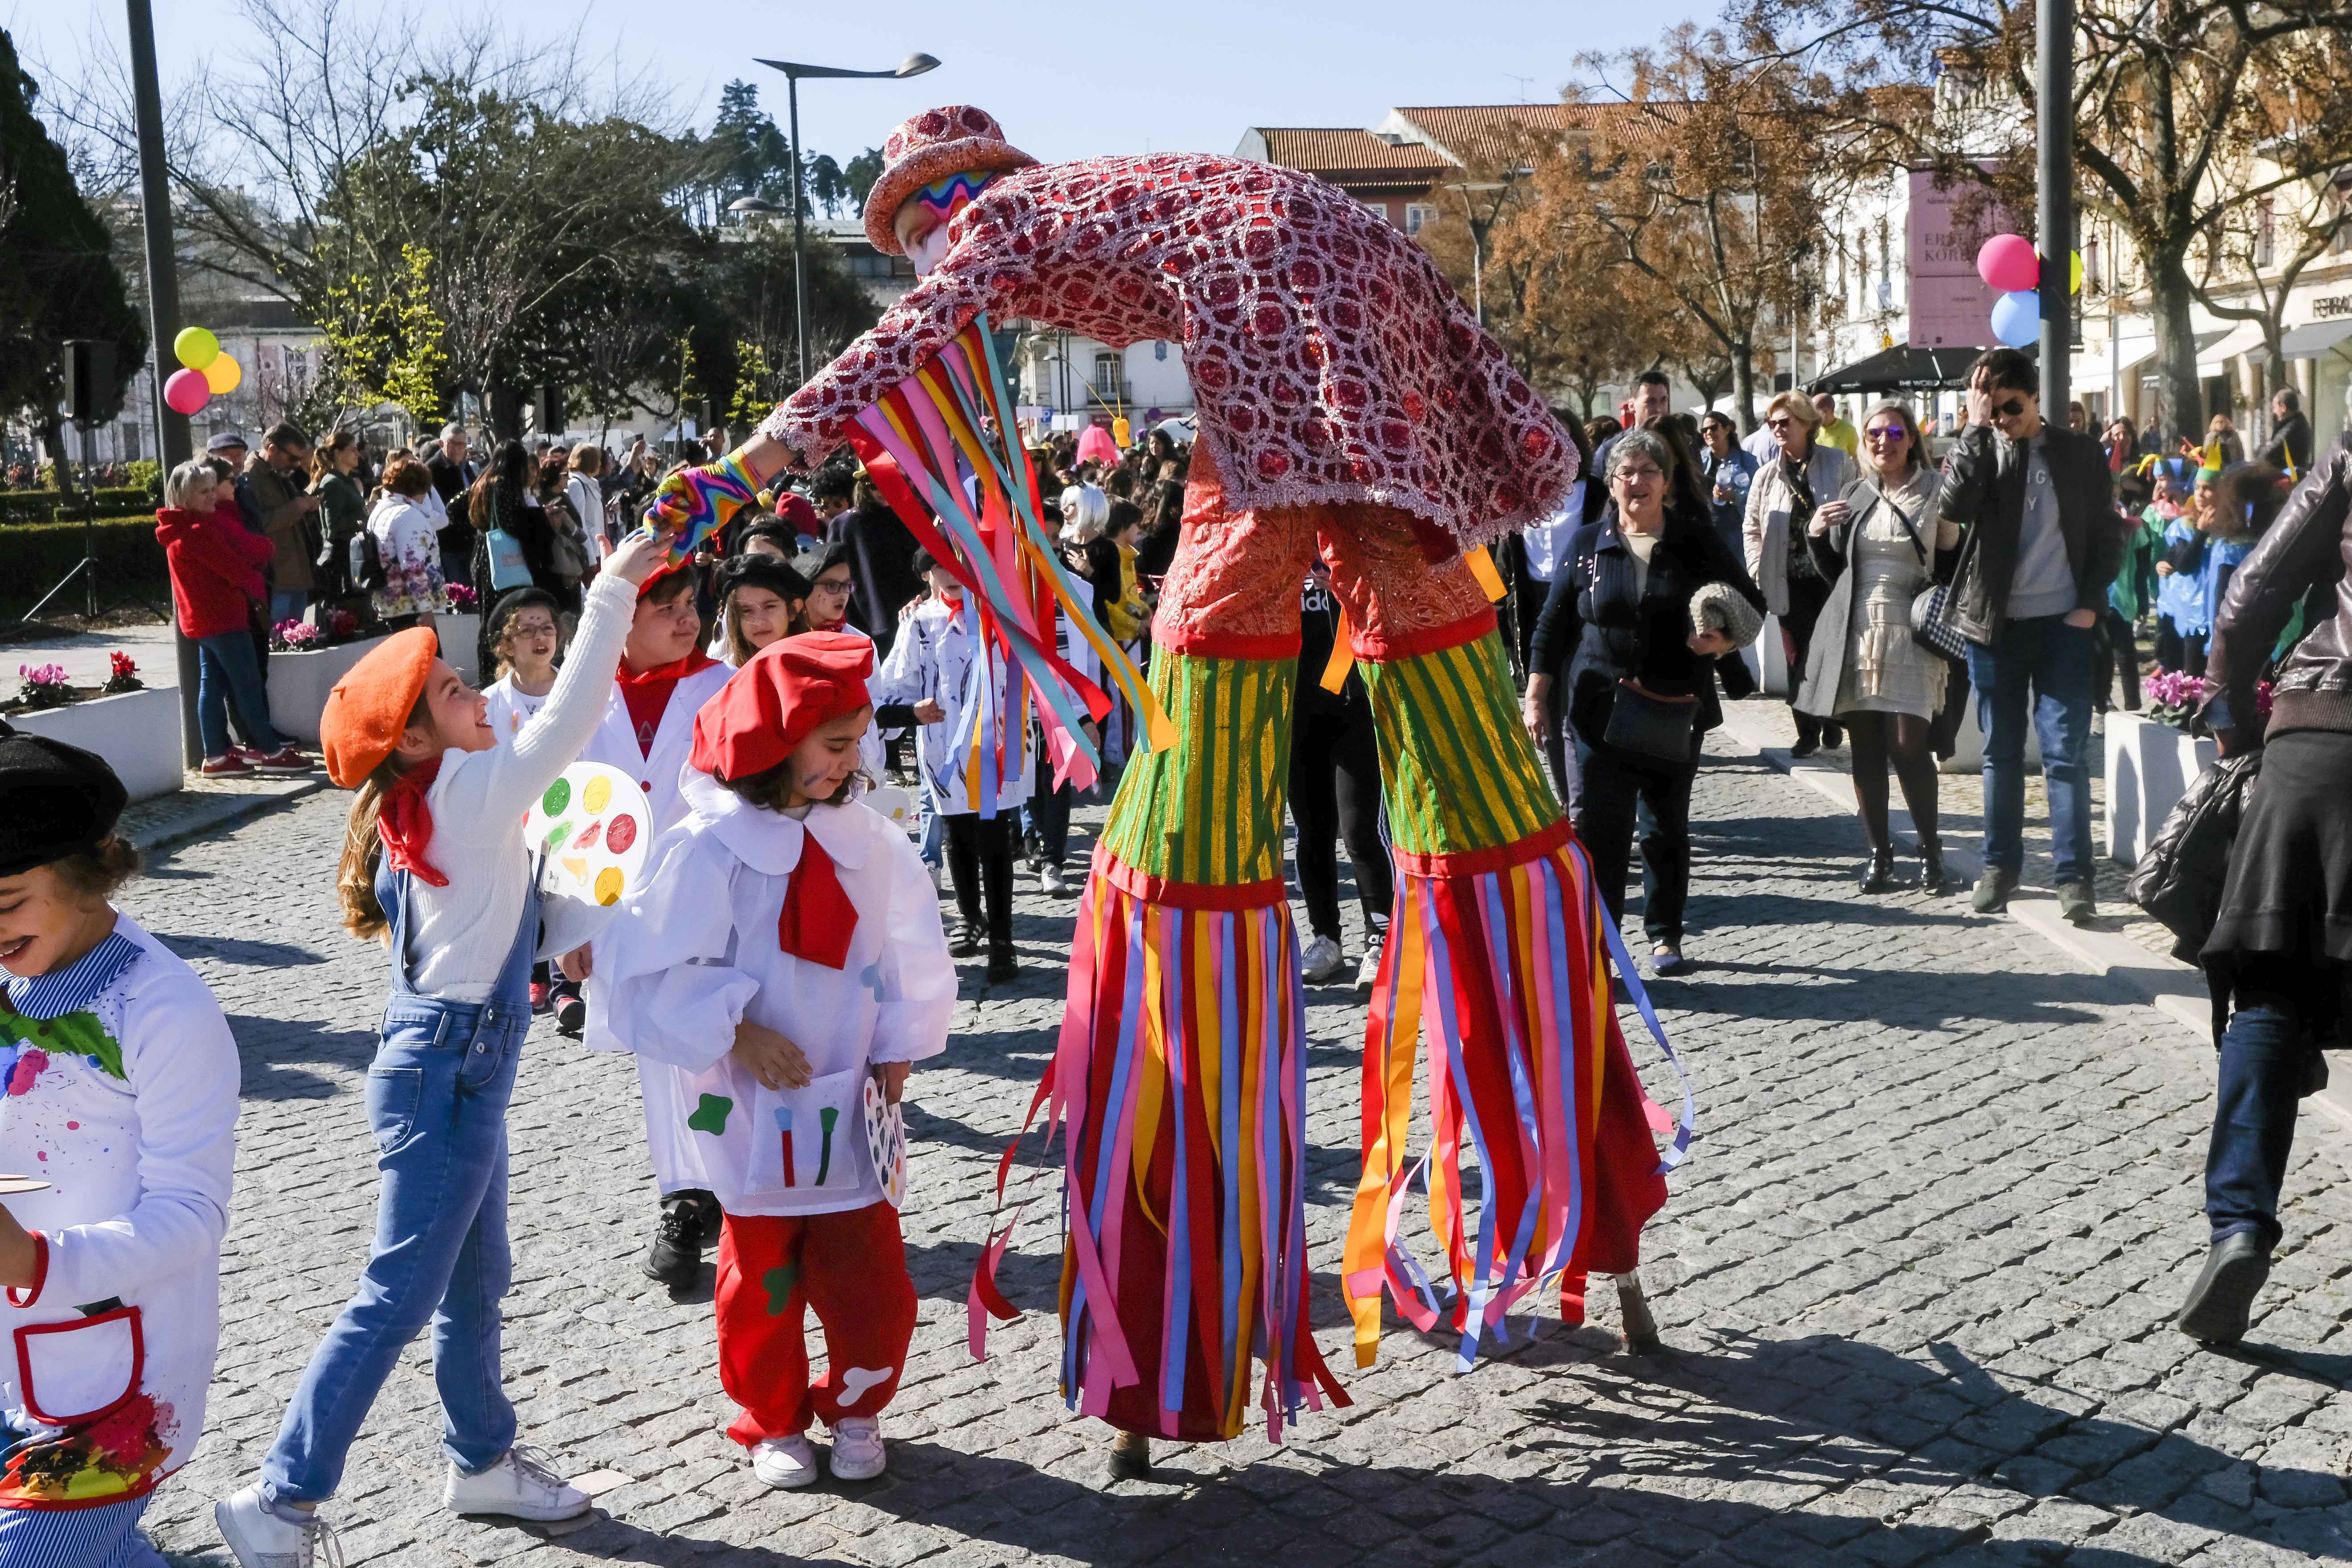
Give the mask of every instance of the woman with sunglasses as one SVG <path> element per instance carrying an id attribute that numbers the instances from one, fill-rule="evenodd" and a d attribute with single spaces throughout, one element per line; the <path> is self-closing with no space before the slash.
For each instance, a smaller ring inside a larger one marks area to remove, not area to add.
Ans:
<path id="1" fill-rule="evenodd" d="M 1841 496 L 1853 473 L 1853 461 L 1840 448 L 1816 439 L 1821 414 L 1803 392 L 1791 390 L 1776 396 L 1769 406 L 1766 425 L 1776 444 L 1750 485 L 1744 521 L 1745 561 L 1749 575 L 1762 591 L 1767 608 L 1778 617 L 1789 670 L 1798 738 L 1790 754 L 1801 759 L 1843 743 L 1839 725 L 1807 710 L 1794 701 L 1796 678 L 1806 668 L 1816 622 L 1831 594 L 1831 582 L 1804 543 L 1818 515 L 1828 528 L 1845 528 L 1852 517 Z"/>
<path id="2" fill-rule="evenodd" d="M 1958 547 L 1960 525 L 1941 520 L 1934 506 L 1941 477 L 1926 460 L 1916 420 L 1907 405 L 1889 399 L 1868 411 L 1862 430 L 1866 471 L 1845 487 L 1843 521 L 1832 521 L 1826 507 L 1815 512 L 1805 542 L 1822 575 L 1835 582 L 1816 625 L 1796 705 L 1800 711 L 1843 722 L 1851 730 L 1853 786 L 1872 856 L 1860 887 L 1864 894 L 1885 893 L 1894 887 L 1894 854 L 1888 819 L 1890 759 L 1920 840 L 1922 890 L 1933 894 L 1951 890 L 1938 837 L 1938 784 L 1929 737 L 1934 718 L 1943 703 L 1950 665 L 1912 639 L 1912 606 L 1916 595 L 1933 583 L 1937 555 Z"/>

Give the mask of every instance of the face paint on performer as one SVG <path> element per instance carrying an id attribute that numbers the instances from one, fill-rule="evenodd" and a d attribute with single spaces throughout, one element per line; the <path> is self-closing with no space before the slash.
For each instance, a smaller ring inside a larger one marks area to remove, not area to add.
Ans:
<path id="1" fill-rule="evenodd" d="M 928 276 L 944 258 L 949 245 L 949 226 L 953 216 L 980 195 L 995 179 L 992 174 L 960 173 L 919 189 L 903 202 L 894 218 L 893 230 L 919 277 Z"/>

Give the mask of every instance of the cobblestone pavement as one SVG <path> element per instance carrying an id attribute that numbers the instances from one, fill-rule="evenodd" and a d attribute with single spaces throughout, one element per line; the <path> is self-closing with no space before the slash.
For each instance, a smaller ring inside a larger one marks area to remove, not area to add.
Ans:
<path id="1" fill-rule="evenodd" d="M 1606 1289 L 1588 1327 L 1537 1323 L 1531 1339 L 1456 1377 L 1450 1345 L 1392 1326 L 1377 1369 L 1352 1372 L 1334 1268 L 1355 1165 L 1359 1005 L 1334 987 L 1311 1007 L 1310 1237 L 1318 1336 L 1356 1404 L 1305 1421 L 1289 1442 L 1177 1450 L 1152 1482 L 1100 1485 L 1101 1428 L 1065 1413 L 1054 1394 L 1055 1237 L 1033 1218 L 1003 1271 L 1024 1319 L 996 1331 L 984 1365 L 964 1352 L 964 1299 L 992 1160 L 1017 1121 L 1057 1018 L 1071 904 L 1022 900 L 1023 981 L 985 992 L 971 967 L 950 1053 L 913 1079 L 916 1166 L 907 1238 L 922 1310 L 885 1481 L 767 1492 L 724 1438 L 707 1290 L 677 1302 L 637 1271 L 654 1206 L 629 1065 L 537 1033 L 512 1110 L 517 1281 L 508 1303 L 507 1375 L 530 1439 L 596 1479 L 599 1510 L 566 1530 L 459 1521 L 438 1512 L 438 1418 L 424 1346 L 406 1356 L 369 1419 L 333 1510 L 352 1563 L 2268 1563 L 2352 1554 L 2347 1259 L 2352 1203 L 2345 1135 L 2307 1117 L 2288 1185 L 2287 1241 L 2244 1354 L 2205 1354 L 2163 1326 L 2203 1253 L 2198 1202 L 2209 1070 L 2161 1021 L 1964 902 L 1861 901 L 1848 889 L 1859 832 L 1814 795 L 1753 759 L 1716 756 L 1698 785 L 1691 977 L 1657 987 L 1701 1095 L 1702 1140 L 1649 1237 L 1645 1269 L 1669 1350 L 1629 1357 Z M 208 1507 L 257 1466 L 306 1357 L 352 1286 L 371 1231 L 373 1181 L 360 1092 L 383 989 L 380 957 L 333 927 L 329 874 L 345 803 L 331 794 L 299 801 L 164 856 L 129 905 L 205 973 L 233 1018 L 246 1064 L 239 1181 L 224 1278 L 224 1344 L 205 1447 L 147 1517 L 174 1563 L 224 1564 Z"/>

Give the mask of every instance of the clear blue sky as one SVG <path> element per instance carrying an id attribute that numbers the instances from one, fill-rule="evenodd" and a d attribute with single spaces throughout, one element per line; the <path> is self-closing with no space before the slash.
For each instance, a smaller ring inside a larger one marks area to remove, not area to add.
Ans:
<path id="1" fill-rule="evenodd" d="M 1016 143 L 1044 159 L 1152 150 L 1231 151 L 1250 124 L 1370 126 L 1392 104 L 1539 100 L 1555 97 L 1580 51 L 1646 41 L 1673 21 L 1712 15 L 1717 6 L 1694 0 L 1633 6 L 1540 0 L 1362 0 L 1351 5 L 1276 0 L 1178 0 L 1138 6 L 978 5 L 938 0 L 841 0 L 785 5 L 751 0 L 669 0 L 665 4 L 525 4 L 513 0 L 415 0 L 423 19 L 489 12 L 519 24 L 578 27 L 593 55 L 608 54 L 617 33 L 625 62 L 648 68 L 706 127 L 723 81 L 738 76 L 761 83 L 764 102 L 781 124 L 786 116 L 783 79 L 751 63 L 755 55 L 862 68 L 885 68 L 917 48 L 941 58 L 941 68 L 909 81 L 804 83 L 801 116 L 807 147 L 845 159 L 915 111 L 938 102 L 973 101 L 997 114 Z M 0 0 L 0 24 L 14 33 L 28 65 L 70 69 L 94 24 L 120 41 L 125 22 L 121 0 Z M 153 0 L 165 82 L 193 80 L 206 52 L 230 47 L 242 17 L 235 0 Z"/>

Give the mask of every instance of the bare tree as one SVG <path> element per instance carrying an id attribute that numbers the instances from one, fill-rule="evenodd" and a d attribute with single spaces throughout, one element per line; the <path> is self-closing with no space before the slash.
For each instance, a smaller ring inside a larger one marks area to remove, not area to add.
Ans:
<path id="1" fill-rule="evenodd" d="M 2199 268 L 2190 282 L 2197 300 L 2215 317 L 2258 323 L 2264 340 L 2264 391 L 2274 391 L 2287 384 L 2283 320 L 2290 295 L 2305 268 L 2338 246 L 2352 222 L 2352 213 L 2331 180 L 2319 180 L 2300 189 L 2287 188 L 2256 206 L 2237 206 L 2220 216 L 2196 249 Z"/>

